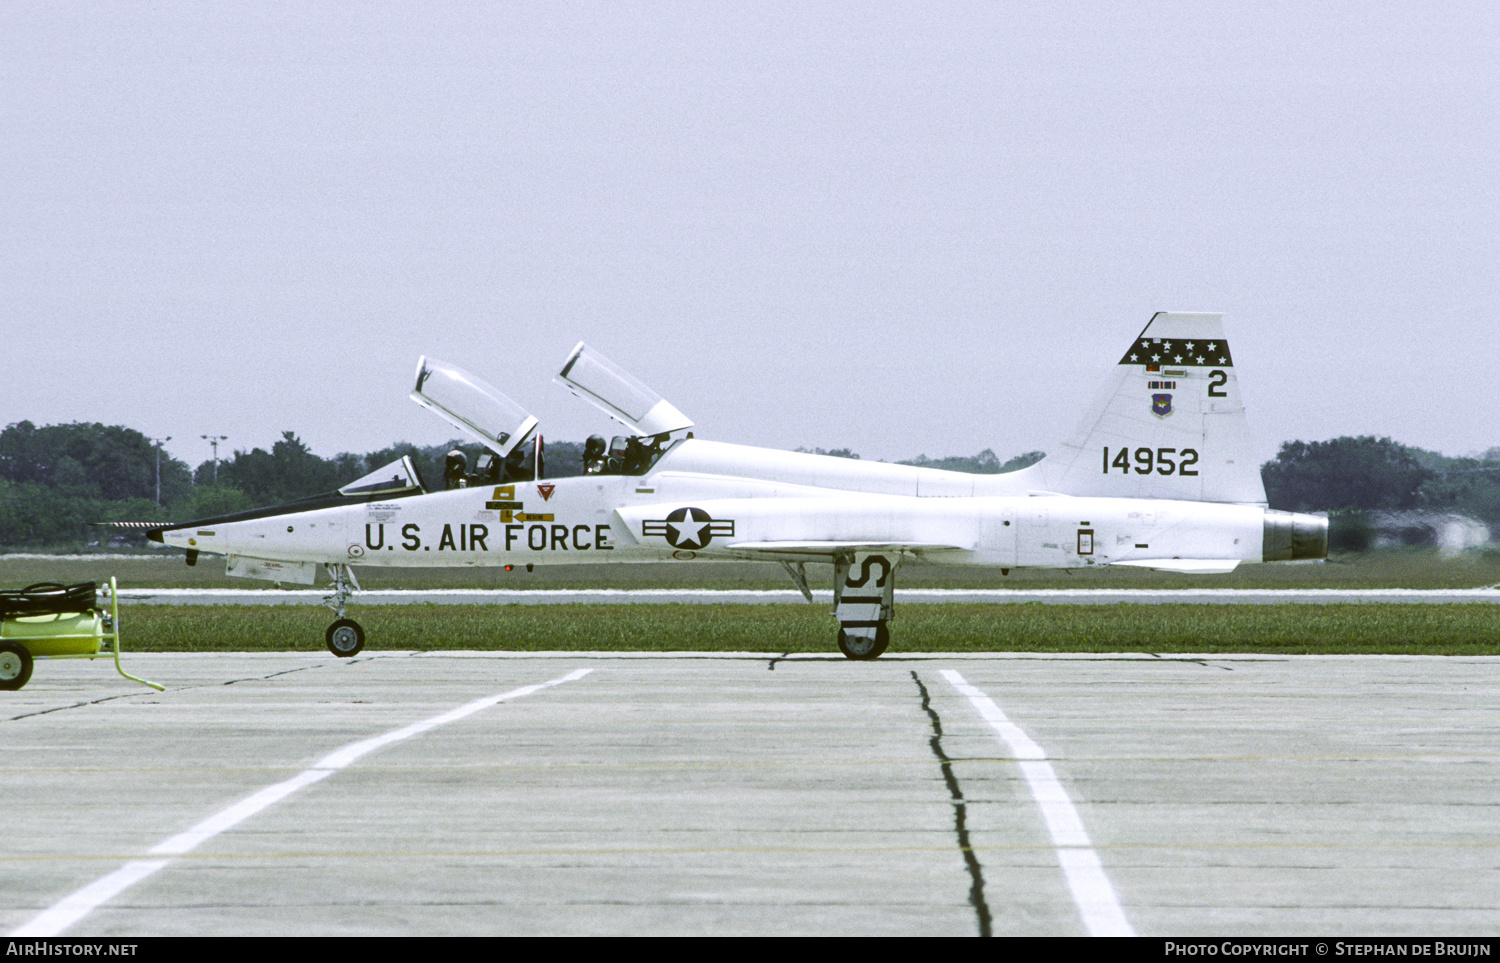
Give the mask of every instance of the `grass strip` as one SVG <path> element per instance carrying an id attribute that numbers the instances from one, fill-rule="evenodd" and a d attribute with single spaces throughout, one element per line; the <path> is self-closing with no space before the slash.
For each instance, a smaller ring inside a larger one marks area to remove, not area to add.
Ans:
<path id="1" fill-rule="evenodd" d="M 1164 605 L 938 604 L 899 604 L 890 652 L 1091 652 L 1500 655 L 1500 607 L 1492 604 Z M 805 605 L 674 604 L 580 605 L 381 605 L 356 610 L 372 650 L 578 651 L 723 651 L 826 652 L 834 650 L 835 625 L 826 607 Z M 198 606 L 132 605 L 121 611 L 125 652 L 279 651 L 320 649 L 332 614 L 315 606 Z"/>
<path id="2" fill-rule="evenodd" d="M 999 568 L 911 564 L 901 566 L 897 590 L 916 588 L 1132 588 L 1155 589 L 1190 588 L 1468 588 L 1500 584 L 1500 551 L 1488 550 L 1447 558 L 1434 550 L 1404 549 L 1335 556 L 1325 564 L 1248 564 L 1225 576 L 1175 575 L 1113 566 L 1073 572 L 1047 569 L 1011 569 L 1006 575 Z M 792 585 L 778 565 L 764 563 L 692 563 L 538 566 L 534 573 L 478 567 L 424 569 L 358 567 L 358 577 L 366 589 L 504 588 L 516 589 L 659 588 L 786 589 Z M 180 587 L 255 589 L 271 587 L 269 582 L 226 577 L 222 559 L 207 557 L 191 568 L 183 564 L 181 554 L 150 558 L 138 556 L 88 559 L 10 557 L 0 553 L 0 587 L 17 588 L 36 582 L 106 581 L 117 575 L 121 588 Z M 832 566 L 812 564 L 807 572 L 814 589 L 832 587 Z"/>

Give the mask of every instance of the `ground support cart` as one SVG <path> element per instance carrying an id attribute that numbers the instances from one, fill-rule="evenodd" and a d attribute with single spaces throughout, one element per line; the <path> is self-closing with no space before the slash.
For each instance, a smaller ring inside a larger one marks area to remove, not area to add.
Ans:
<path id="1" fill-rule="evenodd" d="M 165 686 L 127 674 L 121 665 L 117 589 L 115 579 L 110 578 L 108 611 L 98 598 L 96 583 L 88 582 L 68 586 L 52 583 L 39 583 L 17 591 L 0 591 L 0 691 L 21 689 L 31 677 L 34 660 L 52 658 L 93 658 L 112 655 L 117 669 L 122 677 L 161 691 Z"/>

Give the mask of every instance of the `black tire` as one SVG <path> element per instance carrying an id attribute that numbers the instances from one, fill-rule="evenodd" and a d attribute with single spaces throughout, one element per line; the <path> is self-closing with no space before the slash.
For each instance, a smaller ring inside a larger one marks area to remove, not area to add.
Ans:
<path id="1" fill-rule="evenodd" d="M 864 637 L 849 637 L 841 627 L 838 634 L 838 648 L 848 658 L 856 660 L 874 660 L 885 652 L 888 647 L 890 639 L 888 627 L 883 624 L 877 627 L 875 638 L 871 640 Z"/>
<path id="2" fill-rule="evenodd" d="M 31 677 L 34 665 L 32 656 L 26 648 L 14 642 L 0 642 L 0 690 L 17 690 L 25 686 Z"/>
<path id="3" fill-rule="evenodd" d="M 328 649 L 333 654 L 341 658 L 349 658 L 359 653 L 365 645 L 365 634 L 359 623 L 350 619 L 339 619 L 330 625 L 325 636 Z"/>

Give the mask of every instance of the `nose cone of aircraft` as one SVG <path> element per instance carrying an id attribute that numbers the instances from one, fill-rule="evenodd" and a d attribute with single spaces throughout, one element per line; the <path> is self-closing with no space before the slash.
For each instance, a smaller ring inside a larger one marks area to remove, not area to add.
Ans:
<path id="1" fill-rule="evenodd" d="M 1264 516 L 1263 541 L 1263 562 L 1327 558 L 1328 544 L 1328 521 L 1326 517 L 1268 510 Z"/>

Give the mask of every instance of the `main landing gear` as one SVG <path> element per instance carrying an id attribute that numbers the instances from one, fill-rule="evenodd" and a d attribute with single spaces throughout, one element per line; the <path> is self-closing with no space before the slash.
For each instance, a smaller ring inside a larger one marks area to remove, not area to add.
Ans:
<path id="1" fill-rule="evenodd" d="M 886 651 L 890 640 L 888 624 L 894 617 L 894 578 L 900 559 L 893 563 L 885 554 L 857 553 L 843 554 L 835 559 L 835 618 L 839 621 L 838 647 L 847 658 L 858 660 L 873 660 Z"/>
<path id="2" fill-rule="evenodd" d="M 344 564 L 329 563 L 324 566 L 334 583 L 332 594 L 325 597 L 324 604 L 336 612 L 339 618 L 329 626 L 325 635 L 327 647 L 332 654 L 341 658 L 349 658 L 360 652 L 365 645 L 365 633 L 359 623 L 346 617 L 346 602 L 360 587 L 350 567 Z"/>

